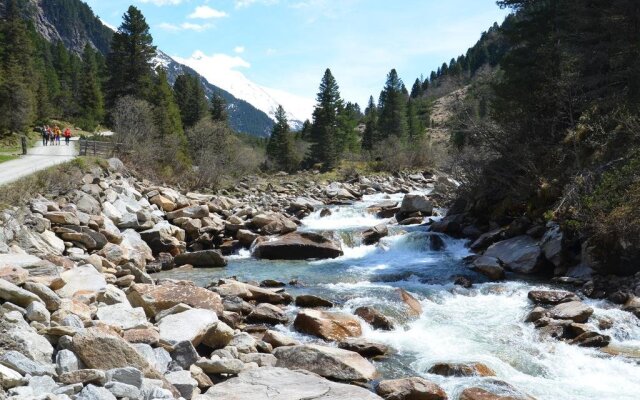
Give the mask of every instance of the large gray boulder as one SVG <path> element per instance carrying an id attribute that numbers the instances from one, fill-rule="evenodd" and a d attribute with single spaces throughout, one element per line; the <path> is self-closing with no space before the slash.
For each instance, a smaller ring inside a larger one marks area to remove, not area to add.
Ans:
<path id="1" fill-rule="evenodd" d="M 18 351 L 35 361 L 48 364 L 52 362 L 53 348 L 51 344 L 46 340 L 44 336 L 39 335 L 31 326 L 27 324 L 20 313 L 16 312 L 8 312 L 0 317 L 0 354 L 13 350 Z"/>
<path id="2" fill-rule="evenodd" d="M 176 314 L 170 315 L 165 317 L 158 323 L 160 339 L 168 343 L 173 344 L 188 340 L 195 346 L 201 343 L 203 339 L 210 329 L 214 327 L 218 321 L 218 319 L 215 311 L 202 309 L 192 309 Z"/>
<path id="3" fill-rule="evenodd" d="M 272 240 L 266 239 L 257 239 L 254 251 L 254 256 L 260 259 L 283 260 L 329 259 L 330 258 L 336 258 L 344 254 L 340 244 L 317 233 L 305 232 L 293 232 Z"/>
<path id="4" fill-rule="evenodd" d="M 370 400 L 381 400 L 381 398 L 366 389 L 351 385 L 336 383 L 304 371 L 294 371 L 281 368 L 265 367 L 245 370 L 236 377 L 214 386 L 205 393 L 206 397 L 218 400 L 323 400 L 343 400 L 347 399 Z"/>
<path id="5" fill-rule="evenodd" d="M 295 370 L 300 369 L 306 370 L 327 378 L 340 381 L 368 381 L 373 379 L 376 375 L 376 370 L 373 365 L 359 354 L 354 352 L 336 348 L 316 345 L 299 345 L 301 346 L 283 347 L 275 349 L 273 353 L 278 360 L 276 366 Z"/>
<path id="6" fill-rule="evenodd" d="M 519 273 L 526 274 L 530 274 L 538 272 L 541 266 L 541 260 L 542 250 L 536 241 L 528 235 L 522 235 L 506 240 L 498 242 L 488 248 L 484 255 L 488 257 L 492 257 L 500 260 L 508 270 Z"/>
<path id="7" fill-rule="evenodd" d="M 28 291 L 23 289 L 8 281 L 0 278 L 0 299 L 1 299 L 22 307 L 26 307 L 33 302 L 42 302 L 42 300 L 36 295 Z"/>
<path id="8" fill-rule="evenodd" d="M 223 267 L 227 265 L 227 261 L 223 255 L 217 250 L 202 250 L 204 251 L 199 251 L 181 254 L 175 257 L 174 260 L 175 265 L 179 267 L 183 265 L 189 264 L 195 267 L 210 268 L 219 267 Z"/>
<path id="9" fill-rule="evenodd" d="M 428 196 L 419 194 L 409 194 L 405 195 L 401 204 L 400 211 L 401 214 L 408 214 L 416 212 L 420 212 L 424 215 L 431 215 L 433 212 L 433 203 L 429 200 Z"/>

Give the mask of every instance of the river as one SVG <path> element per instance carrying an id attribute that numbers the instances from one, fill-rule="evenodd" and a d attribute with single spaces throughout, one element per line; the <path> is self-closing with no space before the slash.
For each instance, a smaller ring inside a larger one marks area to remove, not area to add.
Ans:
<path id="1" fill-rule="evenodd" d="M 462 259 L 470 254 L 465 241 L 443 236 L 444 249 L 432 250 L 428 236 L 432 234 L 420 227 L 392 227 L 389 236 L 376 245 L 367 246 L 360 244 L 360 232 L 384 221 L 367 212 L 366 207 L 387 199 L 401 200 L 403 195 L 372 195 L 351 206 L 331 206 L 331 216 L 321 217 L 319 210 L 303 220 L 302 230 L 317 231 L 333 231 L 342 241 L 345 255 L 335 260 L 315 261 L 264 261 L 253 259 L 248 250 L 230 257 L 228 268 L 164 272 L 155 276 L 191 280 L 203 286 L 217 279 L 234 276 L 243 281 L 257 281 L 271 279 L 287 282 L 296 279 L 303 285 L 286 287 L 291 295 L 314 294 L 334 301 L 337 311 L 353 312 L 358 306 L 371 305 L 399 321 L 394 331 L 375 331 L 363 323 L 364 337 L 391 346 L 394 350 L 392 355 L 374 363 L 384 379 L 419 375 L 440 384 L 452 399 L 457 399 L 460 392 L 467 387 L 476 386 L 499 392 L 509 391 L 502 381 L 539 400 L 600 400 L 605 399 L 628 400 L 640 398 L 640 361 L 605 355 L 599 350 L 577 347 L 555 340 L 541 337 L 533 325 L 522 322 L 532 306 L 527 297 L 529 290 L 556 288 L 545 282 L 511 276 L 505 283 L 491 283 L 466 268 Z M 640 350 L 640 320 L 605 301 L 584 300 L 596 310 L 589 323 L 593 329 L 611 336 L 613 345 Z M 498 378 L 446 378 L 428 373 L 429 368 L 439 362 L 482 362 L 495 371 Z M 394 295 L 397 288 L 403 288 L 417 296 L 421 301 L 424 311 L 418 319 L 409 320 L 403 315 L 403 305 Z M 476 283 L 468 290 L 453 284 L 455 276 L 468 276 Z M 290 327 L 278 326 L 280 330 L 304 342 L 318 340 L 295 332 Z M 597 320 L 613 319 L 613 327 L 599 331 Z M 298 310 L 292 305 L 285 308 L 293 317 Z"/>

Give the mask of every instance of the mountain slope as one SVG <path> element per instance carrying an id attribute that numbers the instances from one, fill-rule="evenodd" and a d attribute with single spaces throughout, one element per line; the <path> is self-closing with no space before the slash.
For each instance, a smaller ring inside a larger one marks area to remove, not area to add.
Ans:
<path id="1" fill-rule="evenodd" d="M 61 42 L 69 49 L 77 54 L 81 54 L 84 48 L 88 44 L 106 55 L 109 51 L 111 39 L 113 33 L 112 29 L 104 25 L 87 4 L 79 0 L 22 0 L 26 16 L 32 20 L 38 32 L 46 39 L 51 42 Z M 167 70 L 170 84 L 174 84 L 176 77 L 183 73 L 199 76 L 208 97 L 218 91 L 228 104 L 229 121 L 232 128 L 238 131 L 256 136 L 265 137 L 269 135 L 274 121 L 264 112 L 245 101 L 237 98 L 230 93 L 212 84 L 194 70 L 177 62 L 162 52 L 158 50 L 157 63 L 163 65 Z M 4 13 L 5 1 L 0 1 L 0 16 Z"/>

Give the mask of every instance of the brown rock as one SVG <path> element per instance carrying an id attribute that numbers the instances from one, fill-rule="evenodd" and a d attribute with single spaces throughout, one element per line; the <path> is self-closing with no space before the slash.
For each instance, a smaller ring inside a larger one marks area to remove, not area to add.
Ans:
<path id="1" fill-rule="evenodd" d="M 535 290 L 528 293 L 528 298 L 532 301 L 537 304 L 545 304 L 556 305 L 562 303 L 573 301 L 578 301 L 579 299 L 576 294 L 568 291 L 552 290 Z"/>
<path id="2" fill-rule="evenodd" d="M 472 270 L 481 274 L 493 281 L 497 281 L 505 279 L 505 272 L 499 260 L 496 258 L 485 256 L 481 256 L 474 260 L 472 267 Z"/>
<path id="3" fill-rule="evenodd" d="M 18 266 L 2 266 L 0 269 L 0 278 L 19 286 L 25 283 L 29 275 L 28 271 Z"/>
<path id="4" fill-rule="evenodd" d="M 588 321 L 589 317 L 593 314 L 594 310 L 593 309 L 578 301 L 570 301 L 570 302 L 558 304 L 549 311 L 549 316 L 554 319 L 569 320 L 579 323 L 583 323 Z"/>
<path id="5" fill-rule="evenodd" d="M 480 363 L 439 363 L 430 368 L 428 372 L 433 374 L 450 377 L 452 376 L 459 377 L 479 376 L 483 377 L 492 376 L 496 376 L 495 372 L 484 364 Z"/>
<path id="6" fill-rule="evenodd" d="M 527 399 L 534 400 L 529 397 L 520 397 L 522 396 L 515 397 L 508 395 L 499 395 L 480 388 L 474 388 L 465 389 L 460 395 L 459 400 L 523 400 Z"/>
<path id="7" fill-rule="evenodd" d="M 95 369 L 84 369 L 80 370 L 66 372 L 59 376 L 59 381 L 66 385 L 71 385 L 79 383 L 86 384 L 92 383 L 101 386 L 106 383 L 106 375 L 103 371 Z"/>
<path id="8" fill-rule="evenodd" d="M 124 332 L 124 338 L 127 342 L 132 343 L 142 343 L 154 346 L 158 344 L 160 339 L 159 333 L 153 329 L 148 328 L 146 329 L 131 329 Z"/>
<path id="9" fill-rule="evenodd" d="M 408 314 L 411 316 L 417 316 L 421 315 L 423 311 L 422 306 L 418 300 L 409 293 L 403 289 L 397 289 L 397 293 L 398 293 L 402 301 L 407 305 L 408 309 Z"/>
<path id="10" fill-rule="evenodd" d="M 284 311 L 278 307 L 267 303 L 262 303 L 255 307 L 253 311 L 246 318 L 247 322 L 252 323 L 263 323 L 276 325 L 277 324 L 286 324 L 289 320 Z"/>
<path id="11" fill-rule="evenodd" d="M 331 341 L 340 341 L 350 337 L 358 337 L 362 335 L 362 330 L 360 324 L 357 319 L 350 315 L 346 314 L 320 311 L 307 309 L 298 313 L 294 322 L 294 326 L 296 330 Z"/>
<path id="12" fill-rule="evenodd" d="M 394 328 L 393 322 L 386 316 L 380 312 L 368 306 L 364 306 L 356 309 L 354 313 L 361 318 L 370 325 L 376 329 L 385 330 L 393 330 Z"/>
<path id="13" fill-rule="evenodd" d="M 191 283 L 181 282 L 177 284 L 171 283 L 155 286 L 147 284 L 135 284 L 130 287 L 129 292 L 127 296 L 131 304 L 135 307 L 143 307 L 148 317 L 154 317 L 158 312 L 168 309 L 181 303 L 186 304 L 195 308 L 206 309 L 215 311 L 219 316 L 222 315 L 223 309 L 221 298 L 218 294 L 206 289 L 196 286 Z"/>
<path id="14" fill-rule="evenodd" d="M 285 260 L 296 260 L 336 258 L 344 254 L 338 243 L 319 234 L 308 232 L 293 232 L 271 241 L 261 240 L 257 240 L 254 252 L 254 256 L 260 259 Z"/>
<path id="15" fill-rule="evenodd" d="M 286 346 L 295 346 L 300 345 L 300 342 L 281 333 L 276 331 L 271 330 L 267 330 L 264 335 L 262 339 L 265 342 L 269 344 L 274 348 Z"/>
<path id="16" fill-rule="evenodd" d="M 307 308 L 326 307 L 330 308 L 334 306 L 333 303 L 317 296 L 309 295 L 301 295 L 296 297 L 295 302 L 296 306 L 301 307 Z"/>
<path id="17" fill-rule="evenodd" d="M 373 342 L 363 338 L 347 338 L 347 339 L 339 343 L 338 347 L 342 349 L 355 352 L 366 358 L 371 358 L 376 357 L 383 356 L 389 352 L 389 347 L 383 344 Z"/>
<path id="18" fill-rule="evenodd" d="M 386 400 L 447 400 L 448 398 L 446 394 L 442 388 L 436 384 L 419 377 L 414 377 L 403 379 L 381 381 L 376 389 L 377 394 Z"/>

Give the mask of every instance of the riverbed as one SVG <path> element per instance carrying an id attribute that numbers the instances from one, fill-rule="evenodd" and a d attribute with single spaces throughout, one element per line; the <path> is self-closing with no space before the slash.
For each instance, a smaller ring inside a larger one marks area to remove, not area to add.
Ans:
<path id="1" fill-rule="evenodd" d="M 470 254 L 466 241 L 443 236 L 434 241 L 425 226 L 390 227 L 390 235 L 375 245 L 362 245 L 361 232 L 384 221 L 367 211 L 367 207 L 385 200 L 401 200 L 403 195 L 372 195 L 353 205 L 328 207 L 332 214 L 321 218 L 319 209 L 302 221 L 301 230 L 331 233 L 341 241 L 345 255 L 337 259 L 318 261 L 266 261 L 253 259 L 248 249 L 230 257 L 228 267 L 221 269 L 176 270 L 160 273 L 154 277 L 192 280 L 202 287 L 217 279 L 235 276 L 238 280 L 259 282 L 266 279 L 298 283 L 285 288 L 291 295 L 314 294 L 335 302 L 335 311 L 353 312 L 358 306 L 373 306 L 398 322 L 394 331 L 375 331 L 363 322 L 364 338 L 389 345 L 394 352 L 384 359 L 374 361 L 382 378 L 387 379 L 420 375 L 442 386 L 452 400 L 464 389 L 475 386 L 507 394 L 514 388 L 539 400 L 565 400 L 638 399 L 640 391 L 640 360 L 608 356 L 598 349 L 582 348 L 541 336 L 532 324 L 522 322 L 533 306 L 527 298 L 529 290 L 558 288 L 542 281 L 510 275 L 505 283 L 492 283 L 468 269 L 462 260 Z M 605 301 L 584 300 L 596 311 L 589 323 L 592 329 L 612 337 L 612 346 L 628 348 L 640 353 L 640 320 Z M 497 378 L 447 378 L 427 373 L 430 367 L 439 362 L 482 362 L 495 371 Z M 424 311 L 418 318 L 410 319 L 404 314 L 404 305 L 395 294 L 397 288 L 404 288 L 421 300 Z M 277 329 L 305 343 L 319 340 L 297 333 L 289 326 L 278 326 Z M 471 289 L 465 289 L 452 283 L 460 276 L 468 277 L 475 283 Z M 598 321 L 613 321 L 612 326 L 601 330 Z M 286 308 L 293 318 L 298 309 L 292 305 Z M 433 246 L 434 242 L 443 242 L 444 246 Z"/>

